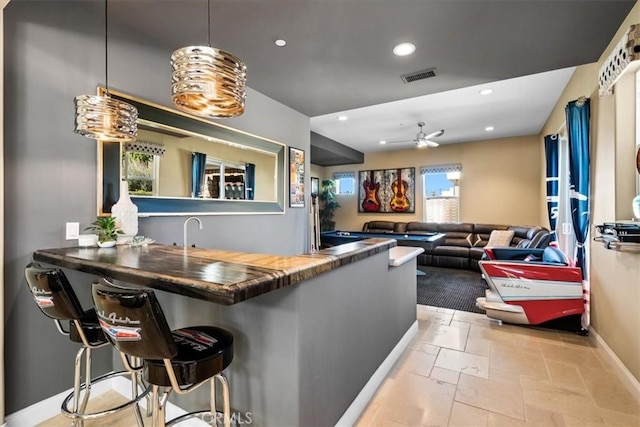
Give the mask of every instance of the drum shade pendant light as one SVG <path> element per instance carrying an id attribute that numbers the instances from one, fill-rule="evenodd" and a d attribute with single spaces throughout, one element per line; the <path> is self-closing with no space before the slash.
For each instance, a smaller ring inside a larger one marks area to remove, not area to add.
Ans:
<path id="1" fill-rule="evenodd" d="M 172 75 L 172 102 L 179 110 L 203 117 L 217 118 L 234 117 L 241 115 L 244 111 L 246 76 L 246 66 L 239 58 L 225 51 L 211 47 L 211 0 L 208 0 L 208 46 L 190 46 L 181 48 L 173 52 L 171 57 Z"/>
<path id="2" fill-rule="evenodd" d="M 123 142 L 136 141 L 138 112 L 135 107 L 125 102 L 111 98 L 108 91 L 108 17 L 107 0 L 105 0 L 105 90 L 100 90 L 99 95 L 81 95 L 74 98 L 75 108 L 75 132 L 87 137 L 104 141 Z"/>

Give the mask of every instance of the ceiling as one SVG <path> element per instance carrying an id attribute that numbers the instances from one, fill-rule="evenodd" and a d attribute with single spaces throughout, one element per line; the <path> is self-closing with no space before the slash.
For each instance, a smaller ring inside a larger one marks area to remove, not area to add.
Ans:
<path id="1" fill-rule="evenodd" d="M 412 139 L 418 131 L 417 122 L 426 121 L 425 133 L 444 128 L 446 133 L 436 140 L 442 144 L 538 133 L 576 65 L 596 62 L 634 4 L 635 0 L 501 0 L 212 0 L 212 44 L 241 58 L 248 66 L 248 86 L 310 117 L 313 131 L 363 152 L 412 147 L 404 144 L 381 146 L 379 140 Z M 110 25 L 121 26 L 137 32 L 143 41 L 167 50 L 167 55 L 181 46 L 207 43 L 207 0 L 110 0 Z M 432 67 L 438 69 L 436 77 L 405 84 L 399 76 Z M 391 52 L 394 44 L 410 40 L 418 47 L 412 56 L 396 57 Z M 495 91 L 490 96 L 479 96 L 477 91 L 489 86 Z M 349 120 L 340 123 L 336 118 L 340 113 L 349 116 Z M 275 39 L 287 40 L 286 47 L 276 47 Z M 496 129 L 490 134 L 483 129 L 490 124 Z"/>

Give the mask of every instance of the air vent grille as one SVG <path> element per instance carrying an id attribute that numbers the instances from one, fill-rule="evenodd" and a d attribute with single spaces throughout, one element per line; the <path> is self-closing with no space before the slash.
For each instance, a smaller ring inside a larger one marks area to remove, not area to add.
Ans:
<path id="1" fill-rule="evenodd" d="M 425 79 L 435 77 L 437 76 L 437 72 L 436 68 L 431 68 L 423 70 L 403 75 L 401 77 L 404 83 L 410 83 L 416 81 Z"/>

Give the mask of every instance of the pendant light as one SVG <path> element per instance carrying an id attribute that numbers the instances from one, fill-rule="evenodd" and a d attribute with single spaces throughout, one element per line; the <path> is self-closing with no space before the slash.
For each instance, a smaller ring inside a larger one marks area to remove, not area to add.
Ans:
<path id="1" fill-rule="evenodd" d="M 105 0 L 105 89 L 100 91 L 100 95 L 82 95 L 74 98 L 75 108 L 75 132 L 87 137 L 104 141 L 123 142 L 136 141 L 138 112 L 135 107 L 127 103 L 110 97 L 108 89 L 108 17 L 107 0 Z"/>
<path id="2" fill-rule="evenodd" d="M 235 117 L 241 115 L 244 111 L 246 75 L 246 66 L 239 58 L 225 51 L 211 47 L 211 0 L 208 0 L 208 46 L 190 46 L 181 48 L 173 52 L 171 57 L 172 73 L 172 102 L 178 109 L 198 116 L 216 118 Z"/>

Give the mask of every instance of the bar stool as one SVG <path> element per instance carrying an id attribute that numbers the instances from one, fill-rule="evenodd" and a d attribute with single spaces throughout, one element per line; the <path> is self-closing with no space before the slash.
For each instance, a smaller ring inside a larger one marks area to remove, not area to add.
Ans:
<path id="1" fill-rule="evenodd" d="M 59 332 L 69 337 L 71 341 L 82 345 L 75 358 L 74 384 L 73 391 L 62 401 L 61 412 L 72 420 L 72 425 L 82 426 L 85 420 L 95 419 L 112 414 L 129 407 L 133 407 L 138 425 L 144 426 L 138 404 L 140 400 L 148 395 L 150 391 L 149 387 L 139 394 L 138 384 L 139 376 L 126 371 L 116 372 L 111 372 L 93 379 L 91 377 L 91 350 L 108 345 L 108 341 L 99 324 L 94 308 L 84 311 L 66 276 L 60 269 L 44 268 L 36 263 L 30 263 L 25 269 L 26 282 L 33 297 L 42 313 L 53 320 Z M 111 378 L 124 375 L 131 377 L 133 398 L 127 402 L 112 408 L 97 412 L 87 413 L 86 408 L 89 400 L 92 384 Z M 81 383 L 83 354 L 85 358 L 85 382 Z M 70 320 L 68 331 L 63 327 L 62 321 Z M 72 399 L 72 408 L 69 410 L 69 404 Z"/>
<path id="2" fill-rule="evenodd" d="M 134 289 L 117 286 L 104 279 L 92 284 L 92 295 L 99 321 L 109 340 L 120 352 L 125 367 L 134 373 L 137 369 L 128 362 L 130 357 L 141 358 L 144 380 L 152 385 L 152 426 L 157 427 L 175 424 L 191 417 L 196 417 L 215 426 L 219 414 L 216 410 L 216 380 L 222 384 L 224 426 L 229 427 L 231 420 L 228 380 L 222 372 L 233 360 L 233 334 L 223 329 L 211 326 L 198 326 L 179 329 L 171 331 L 161 308 L 152 290 L 141 288 Z M 208 382 L 210 386 L 210 409 L 192 412 L 165 423 L 165 405 L 171 391 L 181 394 L 185 394 Z"/>

